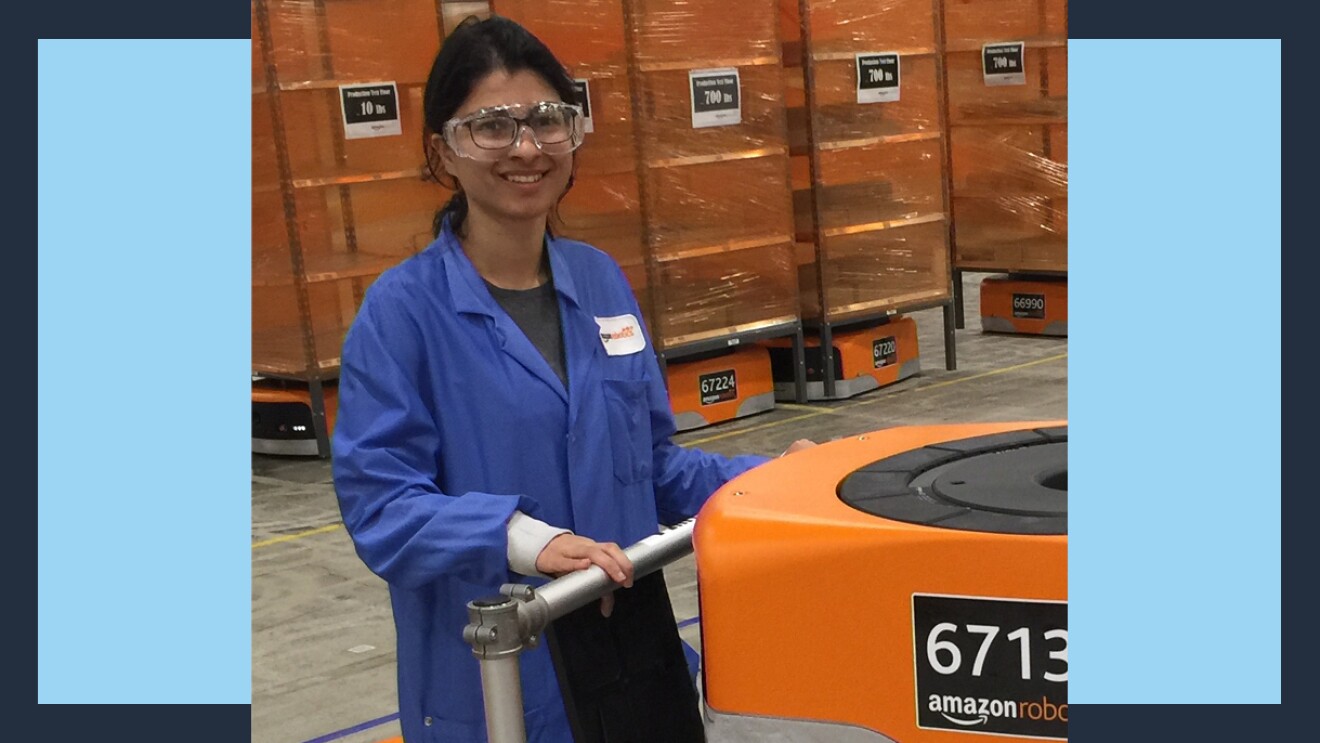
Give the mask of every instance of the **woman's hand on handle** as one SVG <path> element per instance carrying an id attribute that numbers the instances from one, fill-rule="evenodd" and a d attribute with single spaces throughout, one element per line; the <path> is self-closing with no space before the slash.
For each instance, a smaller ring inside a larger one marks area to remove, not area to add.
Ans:
<path id="1" fill-rule="evenodd" d="M 621 548 L 616 543 L 601 543 L 575 534 L 565 533 L 553 538 L 537 557 L 536 568 L 540 573 L 556 577 L 588 568 L 592 565 L 599 565 L 612 580 L 626 588 L 633 586 L 634 566 Z M 613 593 L 602 598 L 601 607 L 602 615 L 608 617 L 612 613 L 614 602 Z"/>

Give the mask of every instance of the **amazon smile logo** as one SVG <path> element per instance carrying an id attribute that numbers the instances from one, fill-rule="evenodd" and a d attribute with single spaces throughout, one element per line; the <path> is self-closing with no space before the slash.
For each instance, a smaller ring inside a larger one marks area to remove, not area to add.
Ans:
<path id="1" fill-rule="evenodd" d="M 987 715 L 982 715 L 975 719 L 971 720 L 963 720 L 949 716 L 948 714 L 941 713 L 941 716 L 947 720 L 955 724 L 969 727 L 986 723 L 989 719 Z"/>

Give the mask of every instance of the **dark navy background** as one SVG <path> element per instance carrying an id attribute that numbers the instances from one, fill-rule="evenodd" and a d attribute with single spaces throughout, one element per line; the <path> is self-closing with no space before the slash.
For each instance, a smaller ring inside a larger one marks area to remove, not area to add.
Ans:
<path id="1" fill-rule="evenodd" d="M 4 450 L 9 527 L 3 542 L 12 595 L 33 597 L 30 603 L 12 600 L 10 616 L 17 630 L 9 645 L 11 692 L 5 737 L 34 737 L 53 743 L 110 739 L 122 735 L 142 743 L 159 741 L 228 742 L 251 739 L 249 705 L 36 705 L 36 667 L 36 630 L 35 527 L 37 486 L 35 449 L 36 399 L 35 244 L 36 109 L 35 102 L 36 38 L 250 38 L 250 3 L 224 0 L 192 4 L 154 0 L 120 3 L 63 0 L 52 3 L 26 3 L 10 8 L 4 26 L 8 39 L 0 48 L 6 80 L 6 158 L 8 162 L 8 279 L 2 299 L 7 320 L 5 386 L 12 424 Z M 1307 80 L 1309 65 L 1300 55 L 1314 46 L 1317 27 L 1280 2 L 1237 3 L 1218 0 L 1072 0 L 1068 6 L 1071 38 L 1283 38 L 1283 67 Z M 1304 676 L 1313 658 L 1313 640 L 1295 635 L 1284 639 L 1283 705 L 1069 705 L 1070 741 L 1098 743 L 1181 740 L 1210 741 L 1276 740 L 1286 738 L 1285 730 L 1300 729 L 1307 710 L 1295 704 L 1289 714 L 1290 687 L 1305 690 Z M 1303 332 L 1314 259 L 1309 240 L 1285 258 L 1281 323 L 1289 355 L 1310 354 L 1311 333 Z M 1301 240 L 1300 221 L 1313 207 L 1312 136 L 1285 140 L 1283 244 Z M 1283 563 L 1314 565 L 1306 529 L 1313 484 L 1283 472 L 1283 493 L 1300 493 L 1284 500 Z M 1283 413 L 1283 456 L 1314 441 L 1314 393 L 1295 390 Z M 1196 321 L 1214 322 L 1213 287 L 1205 287 L 1206 306 L 1180 309 Z M 1207 597 L 1206 605 L 1233 600 L 1233 587 L 1225 584 L 1223 596 Z M 1284 105 L 1284 128 L 1300 109 Z M 94 135 L 97 112 L 88 111 L 87 128 Z M 1282 609 L 1286 624 L 1291 604 L 1285 599 Z M 91 169 L 80 177 L 107 177 Z M 70 219 L 77 219 L 77 204 L 69 206 Z M 1194 619 L 1214 622 L 1213 613 Z M 233 629 L 247 634 L 249 625 Z"/>
<path id="2" fill-rule="evenodd" d="M 1314 565 L 1313 552 L 1297 540 L 1307 538 L 1303 530 L 1314 507 L 1298 477 L 1282 469 L 1281 612 L 1282 632 L 1281 684 L 1283 705 L 1103 705 L 1072 703 L 1069 709 L 1070 742 L 1099 743 L 1182 740 L 1199 741 L 1287 740 L 1293 735 L 1287 731 L 1306 729 L 1304 719 L 1309 710 L 1287 703 L 1311 684 L 1303 679 L 1314 655 L 1312 639 L 1286 634 L 1291 609 L 1287 598 L 1288 564 Z M 1068 18 L 1070 39 L 1281 39 L 1284 97 L 1289 76 L 1307 69 L 1301 53 L 1313 45 L 1313 24 L 1301 22 L 1301 12 L 1280 1 L 1245 3 L 1214 0 L 1070 0 Z M 1298 106 L 1282 104 L 1283 193 L 1282 245 L 1296 244 L 1300 233 L 1298 211 L 1309 209 L 1301 200 L 1311 201 L 1304 179 L 1313 172 L 1311 136 L 1288 139 L 1289 119 L 1298 115 Z M 1282 257 L 1282 328 L 1283 346 L 1281 394 L 1287 396 L 1288 360 L 1307 352 L 1293 340 L 1304 333 L 1301 326 L 1308 283 L 1314 282 L 1314 256 L 1309 249 L 1284 250 Z M 1314 438 L 1306 427 L 1314 418 L 1314 395 L 1295 392 L 1282 409 L 1282 460 Z M 1211 322 L 1218 309 L 1213 297 L 1214 287 L 1204 287 L 1205 306 L 1179 308 L 1181 322 Z M 1225 584 L 1223 595 L 1204 597 L 1206 606 L 1233 599 L 1233 586 Z M 1187 619 L 1214 623 L 1213 611 Z M 1198 374 L 1189 359 L 1178 373 Z M 1224 266 L 1225 283 L 1231 283 L 1232 266 Z M 1251 468 L 1250 462 L 1233 462 L 1230 466 Z M 1174 672 L 1168 683 L 1178 683 Z M 1232 146 L 1226 131 L 1225 146 Z M 1231 535 L 1223 543 L 1231 548 Z M 1085 675 L 1084 666 L 1073 671 Z"/>
<path id="3" fill-rule="evenodd" d="M 6 117 L 5 136 L 10 186 L 8 190 L 8 282 L 2 293 L 7 328 L 4 390 L 12 417 L 4 450 L 8 515 L 4 546 L 11 601 L 10 686 L 5 727 L 0 738 L 16 740 L 29 737 L 57 743 L 126 739 L 144 743 L 230 743 L 251 740 L 250 705 L 37 705 L 36 466 L 36 291 L 37 241 L 36 208 L 36 40 L 40 38 L 208 39 L 250 38 L 251 3 L 234 0 L 213 0 L 194 4 L 152 0 L 117 3 L 64 0 L 53 3 L 25 3 L 9 8 L 4 26 L 8 37 L 0 47 L 8 104 L 24 103 Z M 87 141 L 68 144 L 88 149 L 89 170 L 69 177 L 99 178 L 112 188 L 114 175 L 95 169 L 95 150 L 114 145 L 96 139 L 96 120 L 105 112 L 87 111 Z M 132 611 L 132 607 L 88 607 L 87 622 L 95 622 L 98 611 Z M 108 430 L 84 431 L 81 441 L 91 445 Z M 68 219 L 78 220 L 78 204 L 68 204 Z M 247 636 L 250 624 L 233 628 L 236 636 Z M 126 581 L 150 575 L 146 565 L 142 576 L 125 576 Z M 251 76 L 249 69 L 238 69 L 234 75 Z"/>

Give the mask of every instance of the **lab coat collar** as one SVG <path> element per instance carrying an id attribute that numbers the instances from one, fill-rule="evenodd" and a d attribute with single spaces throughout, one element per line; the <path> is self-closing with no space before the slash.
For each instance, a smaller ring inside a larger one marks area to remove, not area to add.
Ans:
<path id="1" fill-rule="evenodd" d="M 576 307 L 581 307 L 573 273 L 569 266 L 560 240 L 547 234 L 546 247 L 549 253 L 552 276 L 556 290 L 560 296 Z"/>
<path id="2" fill-rule="evenodd" d="M 445 268 L 446 278 L 454 307 L 457 312 L 487 316 L 490 320 L 501 349 L 543 382 L 568 403 L 569 396 L 562 383 L 541 354 L 493 297 L 446 221 L 438 242 Z M 570 315 L 578 310 L 577 293 L 570 266 L 554 240 L 547 238 L 553 280 L 560 302 L 565 354 L 570 387 L 578 385 L 580 373 L 575 367 L 581 345 L 572 329 L 576 324 Z M 570 404 L 570 417 L 575 406 Z"/>

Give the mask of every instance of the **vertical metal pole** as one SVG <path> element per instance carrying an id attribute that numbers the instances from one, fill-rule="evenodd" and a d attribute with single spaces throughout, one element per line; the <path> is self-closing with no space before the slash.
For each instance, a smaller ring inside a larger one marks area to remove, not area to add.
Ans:
<path id="1" fill-rule="evenodd" d="M 479 661 L 487 723 L 488 740 L 492 743 L 524 743 L 527 739 L 524 722 L 520 680 L 519 656 L 514 655 L 497 658 L 484 658 Z"/>
<path id="2" fill-rule="evenodd" d="M 313 429 L 316 437 L 318 456 L 322 459 L 328 459 L 331 455 L 324 391 L 324 386 L 319 374 L 309 378 L 309 394 L 311 406 Z"/>
<path id="3" fill-rule="evenodd" d="M 953 290 L 953 298 L 955 306 L 956 322 L 956 328 L 961 329 L 965 328 L 964 305 L 964 291 L 962 271 L 958 269 L 952 270 Z"/>
<path id="4" fill-rule="evenodd" d="M 951 371 L 956 370 L 957 366 L 955 329 L 955 311 L 951 300 L 943 306 L 944 335 L 946 370 Z"/>
<path id="5" fill-rule="evenodd" d="M 1050 80 L 1049 67 L 1049 46 L 1043 46 L 1040 50 L 1041 77 L 1038 91 L 1040 99 L 1046 101 L 1050 100 L 1049 91 Z M 1047 120 L 1041 127 L 1042 154 L 1047 168 L 1053 159 L 1052 134 L 1052 124 Z M 1055 199 L 1051 196 L 1046 196 L 1043 201 L 1046 205 L 1041 227 L 1046 231 L 1052 231 L 1054 227 Z M 1044 0 L 1037 0 L 1038 34 L 1043 38 L 1047 38 L 1047 14 Z M 1048 191 L 1049 184 L 1045 187 Z M 1026 52 L 1024 47 L 1024 58 Z"/>
<path id="6" fill-rule="evenodd" d="M 632 139 L 641 227 L 641 245 L 647 280 L 647 288 L 644 311 L 649 311 L 652 342 L 659 353 L 668 350 L 668 318 L 662 315 L 665 303 L 660 280 L 662 276 L 655 254 L 651 209 L 652 188 L 646 148 L 643 141 L 642 122 L 650 117 L 645 102 L 650 102 L 649 91 L 645 89 L 643 73 L 640 67 L 637 35 L 640 31 L 639 11 L 632 0 L 622 0 L 625 52 L 627 68 L 626 77 L 630 89 Z M 664 360 L 661 355 L 661 372 L 665 372 Z"/>
<path id="7" fill-rule="evenodd" d="M 947 227 L 945 251 L 949 275 L 950 301 L 956 309 L 953 328 L 949 324 L 951 306 L 945 305 L 945 346 L 946 370 L 956 369 L 956 353 L 953 329 L 962 327 L 962 305 L 960 272 L 955 269 L 954 236 L 955 232 L 951 191 L 952 168 L 951 153 L 951 128 L 949 124 L 947 68 L 945 62 L 946 41 L 944 27 L 943 0 L 932 0 L 932 18 L 936 47 L 934 53 L 940 104 L 938 108 L 941 147 L 943 158 L 943 176 L 941 180 L 943 207 Z"/>
<path id="8" fill-rule="evenodd" d="M 800 30 L 802 41 L 802 66 L 804 78 L 809 172 L 811 181 L 810 200 L 816 251 L 816 270 L 817 288 L 820 307 L 819 327 L 824 393 L 825 399 L 832 399 L 835 393 L 835 381 L 833 373 L 833 352 L 830 325 L 831 307 L 828 299 L 829 285 L 826 275 L 828 255 L 826 249 L 825 225 L 822 220 L 819 193 L 821 179 L 819 151 L 819 144 L 815 135 L 816 98 L 811 21 L 811 0 L 799 0 Z"/>
<path id="9" fill-rule="evenodd" d="M 793 324 L 793 337 L 794 399 L 799 404 L 806 404 L 805 353 L 803 335 L 803 324 L 805 320 L 801 308 L 801 285 L 799 279 L 798 290 L 799 300 L 797 304 L 796 320 Z M 791 136 L 787 119 L 787 101 L 785 101 L 783 124 L 781 133 L 789 153 L 784 159 L 785 176 L 791 202 L 793 190 L 793 160 Z M 797 264 L 798 226 L 794 220 L 790 257 L 793 263 L 792 274 L 795 279 L 799 278 L 801 269 Z M 788 61 L 783 55 L 784 45 L 787 41 L 778 31 L 776 37 L 779 41 L 778 51 L 781 68 L 789 68 Z M 799 45 L 798 65 L 802 64 L 801 45 Z M 791 203 L 787 207 L 792 210 Z"/>
<path id="10" fill-rule="evenodd" d="M 472 601 L 467 605 L 470 623 L 464 630 L 464 639 L 471 644 L 479 662 L 487 729 L 488 743 L 527 743 L 520 675 L 519 656 L 524 648 L 518 621 L 518 601 L 502 596 Z"/>
<path id="11" fill-rule="evenodd" d="M 342 128 L 338 124 L 340 113 L 340 104 L 337 92 L 332 89 L 326 91 L 323 100 L 332 137 L 331 141 L 335 166 L 344 167 L 348 161 L 345 138 Z M 326 17 L 325 0 L 315 0 L 314 6 L 317 22 L 318 48 L 324 80 L 334 80 L 336 76 L 330 31 Z M 351 188 L 348 184 L 341 184 L 336 187 L 347 254 L 357 254 L 358 248 Z M 346 326 L 364 299 L 364 287 L 362 277 L 353 276 L 349 282 L 352 305 L 352 312 L 345 312 L 343 293 L 339 292 L 340 301 L 338 308 L 337 326 Z M 336 338 L 335 342 L 340 343 L 343 338 Z"/>
<path id="12" fill-rule="evenodd" d="M 824 391 L 823 395 L 825 399 L 833 399 L 836 393 L 836 380 L 834 374 L 834 354 L 832 344 L 832 328 L 830 322 L 822 321 L 819 330 L 819 339 L 821 346 L 821 357 Z"/>
<path id="13" fill-rule="evenodd" d="M 948 242 L 946 247 L 950 272 L 951 295 L 955 309 L 955 327 L 961 330 L 964 326 L 963 290 L 961 272 L 957 266 L 956 208 L 953 201 L 952 138 L 953 131 L 949 109 L 949 89 L 947 55 L 947 34 L 945 24 L 944 0 L 933 0 L 933 6 L 936 41 L 935 55 L 939 82 L 939 119 L 944 160 L 943 195 L 945 206 Z M 950 353 L 946 346 L 946 358 Z"/>
<path id="14" fill-rule="evenodd" d="M 793 343 L 794 362 L 795 368 L 794 374 L 795 394 L 795 401 L 799 404 L 807 404 L 806 380 L 805 347 L 804 334 L 801 320 L 796 325 Z"/>
<path id="15" fill-rule="evenodd" d="M 326 18 L 325 0 L 317 0 L 314 4 L 318 26 L 318 50 L 322 60 L 323 71 L 326 79 L 333 80 L 336 74 L 331 47 L 331 39 Z M 337 187 L 344 227 L 346 252 L 355 254 L 358 249 L 350 186 L 342 184 Z M 334 159 L 337 166 L 347 165 L 346 141 L 341 127 L 332 125 L 331 129 Z M 332 90 L 324 97 L 332 124 L 337 122 L 339 111 L 339 101 L 335 92 Z M 353 289 L 355 297 L 361 301 L 361 279 L 355 277 Z"/>

